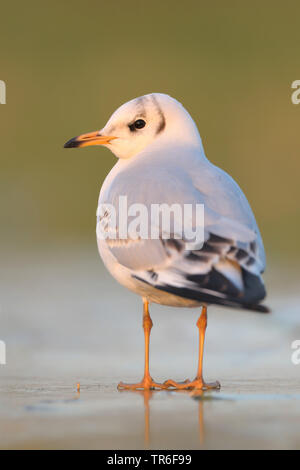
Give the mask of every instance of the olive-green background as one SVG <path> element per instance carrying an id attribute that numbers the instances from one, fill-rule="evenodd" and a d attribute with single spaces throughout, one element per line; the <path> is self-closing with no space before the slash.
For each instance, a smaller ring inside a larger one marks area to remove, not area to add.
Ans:
<path id="1" fill-rule="evenodd" d="M 244 190 L 254 210 L 265 241 L 267 253 L 275 258 L 293 260 L 299 253 L 300 218 L 299 183 L 300 157 L 300 107 L 291 103 L 291 83 L 300 77 L 300 1 L 155 1 L 56 1 L 35 1 L 2 2 L 0 36 L 0 78 L 7 84 L 7 105 L 0 105 L 1 192 L 0 205 L 2 249 L 9 246 L 27 250 L 30 245 L 58 243 L 81 239 L 94 243 L 95 215 L 98 193 L 105 176 L 115 162 L 115 157 L 105 149 L 64 150 L 63 143 L 76 134 L 101 128 L 114 110 L 129 99 L 153 91 L 168 93 L 181 101 L 191 114 L 199 127 L 208 158 L 231 174 Z"/>

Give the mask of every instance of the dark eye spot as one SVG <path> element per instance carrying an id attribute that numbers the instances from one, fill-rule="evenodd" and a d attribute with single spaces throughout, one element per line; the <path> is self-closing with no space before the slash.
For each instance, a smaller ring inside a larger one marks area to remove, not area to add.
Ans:
<path id="1" fill-rule="evenodd" d="M 144 127 L 145 127 L 146 123 L 144 120 L 140 119 L 135 121 L 134 125 L 136 129 L 140 129 Z"/>
<path id="2" fill-rule="evenodd" d="M 129 125 L 129 128 L 132 132 L 136 130 L 141 129 L 145 127 L 146 123 L 143 119 L 139 119 L 137 120 L 133 123 L 134 124 Z"/>

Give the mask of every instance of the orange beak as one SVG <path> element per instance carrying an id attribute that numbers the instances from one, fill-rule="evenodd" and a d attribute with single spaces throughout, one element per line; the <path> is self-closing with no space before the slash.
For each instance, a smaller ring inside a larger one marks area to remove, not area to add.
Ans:
<path id="1" fill-rule="evenodd" d="M 102 145 L 109 144 L 111 140 L 115 139 L 118 137 L 110 136 L 104 136 L 99 134 L 99 131 L 94 131 L 96 132 L 92 132 L 80 135 L 72 139 L 65 143 L 64 148 L 69 148 L 84 147 L 98 145 Z"/>

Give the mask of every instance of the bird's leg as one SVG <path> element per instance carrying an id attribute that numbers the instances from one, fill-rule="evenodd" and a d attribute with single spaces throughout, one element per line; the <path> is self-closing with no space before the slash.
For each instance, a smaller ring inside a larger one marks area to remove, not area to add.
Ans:
<path id="1" fill-rule="evenodd" d="M 201 314 L 197 322 L 197 326 L 199 330 L 199 348 L 198 369 L 196 378 L 192 381 L 187 380 L 187 381 L 183 383 L 179 383 L 172 380 L 168 380 L 163 384 L 169 388 L 178 389 L 198 389 L 202 390 L 215 389 L 219 389 L 221 384 L 217 381 L 213 383 L 208 383 L 204 382 L 203 377 L 203 357 L 204 347 L 205 335 L 207 324 L 207 307 L 203 305 Z"/>
<path id="2" fill-rule="evenodd" d="M 119 382 L 118 389 L 145 390 L 160 389 L 167 388 L 162 384 L 154 382 L 149 372 L 149 351 L 150 335 L 153 324 L 149 312 L 149 303 L 147 300 L 143 300 L 143 325 L 145 340 L 145 357 L 144 376 L 141 382 L 134 384 L 126 384 L 122 382 Z"/>

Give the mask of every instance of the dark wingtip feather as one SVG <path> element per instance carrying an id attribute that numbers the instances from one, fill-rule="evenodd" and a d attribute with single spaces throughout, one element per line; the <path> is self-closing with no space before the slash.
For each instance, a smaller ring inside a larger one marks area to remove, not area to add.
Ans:
<path id="1" fill-rule="evenodd" d="M 259 304 L 257 305 L 250 305 L 249 308 L 250 309 L 254 311 L 256 311 L 260 313 L 264 313 L 267 314 L 271 313 L 271 309 L 265 305 L 261 305 Z M 247 306 L 246 308 L 248 308 Z"/>

